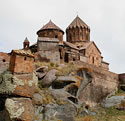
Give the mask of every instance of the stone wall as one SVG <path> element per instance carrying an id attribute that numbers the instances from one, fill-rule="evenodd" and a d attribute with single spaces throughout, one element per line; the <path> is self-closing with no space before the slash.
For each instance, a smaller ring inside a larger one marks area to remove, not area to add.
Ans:
<path id="1" fill-rule="evenodd" d="M 95 46 L 96 45 L 92 44 L 86 49 L 86 55 L 88 58 L 88 63 L 91 64 L 98 66 L 98 67 L 101 66 L 101 62 L 102 58 L 101 60 L 101 54 Z"/>
<path id="2" fill-rule="evenodd" d="M 52 30 L 47 30 L 41 31 L 38 33 L 38 37 L 42 37 L 55 38 L 59 39 L 59 41 L 63 41 L 63 32 L 62 32 L 58 30 L 54 30 L 50 29 Z"/>
<path id="3" fill-rule="evenodd" d="M 77 43 L 84 41 L 90 41 L 90 31 L 89 30 L 85 28 L 81 28 L 80 26 L 80 28 L 76 27 L 77 28 L 71 28 L 73 29 L 70 28 L 66 30 L 66 33 L 67 41 L 72 43 L 76 43 L 79 42 Z"/>
<path id="4" fill-rule="evenodd" d="M 60 41 L 58 39 L 50 38 L 41 37 L 41 39 L 39 36 L 38 41 L 38 53 L 35 54 L 36 60 L 43 61 L 47 61 L 56 63 L 60 63 L 60 56 L 58 42 Z"/>
<path id="5" fill-rule="evenodd" d="M 0 52 L 0 56 L 2 59 L 0 61 L 9 62 L 10 57 L 8 53 Z"/>
<path id="6" fill-rule="evenodd" d="M 13 54 L 15 55 L 12 55 L 10 61 L 9 70 L 14 73 L 32 73 L 33 72 L 33 68 L 34 58 L 26 56 L 18 55 Z"/>

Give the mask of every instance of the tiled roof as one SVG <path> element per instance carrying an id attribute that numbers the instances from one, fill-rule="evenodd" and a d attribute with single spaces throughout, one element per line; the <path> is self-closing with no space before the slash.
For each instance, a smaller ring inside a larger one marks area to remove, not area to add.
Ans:
<path id="1" fill-rule="evenodd" d="M 59 30 L 64 33 L 65 32 L 61 29 L 50 20 L 47 24 L 42 27 L 37 33 L 40 31 L 44 30 L 51 29 Z"/>
<path id="2" fill-rule="evenodd" d="M 95 41 L 89 41 L 91 42 L 87 42 L 83 44 L 83 48 L 82 46 L 79 50 L 86 49 L 93 43 L 95 47 L 96 47 L 100 54 L 101 54 L 101 52 L 98 48 L 94 42 Z"/>
<path id="3" fill-rule="evenodd" d="M 85 49 L 93 42 L 88 41 L 90 42 L 85 42 L 81 48 L 78 49 L 80 50 Z"/>
<path id="4" fill-rule="evenodd" d="M 11 54 L 12 53 L 15 53 L 19 55 L 30 56 L 30 57 L 34 57 L 34 56 L 31 52 L 30 50 L 26 50 L 20 49 L 18 50 L 12 50 Z"/>
<path id="5" fill-rule="evenodd" d="M 78 28 L 82 27 L 80 28 L 86 28 L 90 30 L 89 26 L 78 16 L 77 16 L 67 28 L 67 29 L 79 27 Z"/>

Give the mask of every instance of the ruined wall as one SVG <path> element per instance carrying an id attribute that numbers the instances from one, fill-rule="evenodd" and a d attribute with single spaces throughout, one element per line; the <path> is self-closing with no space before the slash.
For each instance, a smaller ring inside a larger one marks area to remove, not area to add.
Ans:
<path id="1" fill-rule="evenodd" d="M 8 53 L 0 52 L 0 57 L 2 57 L 2 61 L 1 59 L 0 61 L 6 62 L 9 62 L 10 57 Z"/>
<path id="2" fill-rule="evenodd" d="M 119 83 L 118 78 L 118 74 L 113 73 L 102 69 L 103 68 L 98 68 L 94 66 L 83 63 L 79 63 L 82 65 L 84 65 L 84 67 L 90 68 L 92 70 L 93 78 L 92 83 L 91 83 L 87 86 L 83 92 L 80 97 L 80 101 L 81 100 L 85 102 L 91 106 L 93 106 L 99 103 L 108 95 L 116 91 Z"/>
<path id="3" fill-rule="evenodd" d="M 8 67 L 10 57 L 8 53 L 6 53 L 0 52 L 0 73 L 1 73 L 7 69 Z"/>

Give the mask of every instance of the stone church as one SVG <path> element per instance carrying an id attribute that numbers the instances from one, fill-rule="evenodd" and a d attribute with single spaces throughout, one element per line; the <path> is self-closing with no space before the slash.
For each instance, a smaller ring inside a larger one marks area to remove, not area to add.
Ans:
<path id="1" fill-rule="evenodd" d="M 94 42 L 90 40 L 90 27 L 78 16 L 77 16 L 66 29 L 66 41 L 63 41 L 63 39 L 64 31 L 61 29 L 51 21 L 51 20 L 38 31 L 37 32 L 38 38 L 36 43 L 30 46 L 30 49 L 35 56 L 35 61 L 42 61 L 58 63 L 67 63 L 73 61 L 81 61 L 85 63 L 93 65 L 97 67 L 100 67 L 106 70 L 109 70 L 109 63 L 103 61 L 103 58 L 100 51 Z"/>

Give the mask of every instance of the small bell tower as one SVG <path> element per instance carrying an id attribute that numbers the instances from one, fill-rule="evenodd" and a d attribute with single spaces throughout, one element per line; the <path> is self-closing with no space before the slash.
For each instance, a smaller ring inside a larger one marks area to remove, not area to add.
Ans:
<path id="1" fill-rule="evenodd" d="M 29 49 L 30 43 L 28 39 L 26 38 L 28 37 L 26 37 L 23 43 L 23 49 L 28 50 Z"/>

